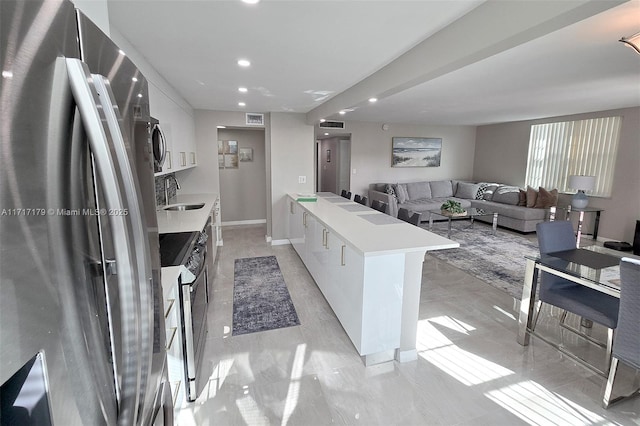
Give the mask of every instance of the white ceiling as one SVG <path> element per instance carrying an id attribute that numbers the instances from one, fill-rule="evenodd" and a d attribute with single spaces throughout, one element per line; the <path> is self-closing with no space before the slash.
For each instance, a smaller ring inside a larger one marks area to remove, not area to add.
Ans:
<path id="1" fill-rule="evenodd" d="M 633 106 L 640 106 L 640 56 L 616 40 L 640 31 L 640 0 L 633 0 L 512 47 L 508 46 L 428 79 L 396 85 L 393 90 L 380 86 L 381 99 L 373 105 L 358 97 L 354 85 L 362 81 L 374 84 L 383 67 L 398 64 L 400 55 L 413 52 L 430 37 L 481 5 L 482 1 L 435 0 L 391 1 L 337 0 L 262 0 L 258 5 L 248 5 L 237 0 L 132 0 L 109 0 L 109 21 L 195 109 L 256 112 L 289 111 L 340 119 L 396 123 L 453 124 L 473 125 L 544 117 Z M 252 66 L 242 70 L 235 62 L 240 58 L 251 59 Z M 354 104 L 337 107 L 339 99 L 359 100 Z M 340 108 L 354 109 L 343 116 L 334 115 Z M 248 93 L 238 93 L 239 86 L 248 87 Z M 474 31 L 470 30 L 465 36 L 473 41 Z M 246 107 L 238 107 L 238 101 L 246 101 Z M 510 16 L 502 17 L 507 24 Z"/>

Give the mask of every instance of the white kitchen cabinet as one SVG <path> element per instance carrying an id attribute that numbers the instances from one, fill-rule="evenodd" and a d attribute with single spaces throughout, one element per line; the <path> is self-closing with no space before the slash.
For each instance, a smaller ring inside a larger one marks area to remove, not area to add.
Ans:
<path id="1" fill-rule="evenodd" d="M 293 247 L 301 258 L 304 256 L 304 245 L 305 241 L 304 237 L 304 233 L 303 212 L 301 207 L 294 201 L 290 199 L 289 202 L 288 229 L 288 237 Z"/>
<path id="2" fill-rule="evenodd" d="M 163 268 L 163 279 L 164 311 L 166 338 L 166 345 L 168 376 L 171 388 L 174 405 L 174 417 L 177 418 L 179 411 L 185 400 L 184 373 L 183 362 L 182 330 L 180 319 L 180 313 L 178 293 L 178 274 L 179 267 L 171 267 L 169 268 Z M 176 270 L 175 273 L 164 272 Z"/>
<path id="3" fill-rule="evenodd" d="M 366 219 L 367 214 L 382 215 L 373 211 L 361 215 L 349 211 L 319 197 L 317 202 L 297 202 L 294 196 L 289 196 L 288 232 L 291 242 L 355 347 L 367 365 L 396 359 L 402 362 L 417 358 L 416 339 L 423 260 L 425 251 L 458 247 L 457 243 L 401 221 L 393 221 L 379 225 Z M 302 230 L 296 227 L 302 222 Z"/>
<path id="4" fill-rule="evenodd" d="M 197 166 L 197 157 L 195 135 L 195 119 L 191 112 L 186 110 L 151 84 L 149 86 L 150 108 L 151 116 L 157 119 L 162 130 L 165 136 L 167 147 L 167 155 L 162 172 L 156 174 L 156 176 L 178 171 Z"/>

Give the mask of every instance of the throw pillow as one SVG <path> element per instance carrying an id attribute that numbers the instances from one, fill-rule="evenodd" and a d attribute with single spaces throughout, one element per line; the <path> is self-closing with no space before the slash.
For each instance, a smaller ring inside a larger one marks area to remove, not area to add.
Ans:
<path id="1" fill-rule="evenodd" d="M 481 200 L 484 199 L 484 195 L 487 189 L 491 184 L 489 183 L 483 182 L 478 184 L 479 186 L 478 190 L 476 194 L 475 199 Z"/>
<path id="2" fill-rule="evenodd" d="M 522 189 L 519 189 L 519 200 L 517 205 L 520 206 L 526 206 L 527 202 L 527 191 Z"/>
<path id="3" fill-rule="evenodd" d="M 393 185 L 387 184 L 385 188 L 385 192 L 390 195 L 397 200 L 397 195 L 396 193 Z"/>
<path id="4" fill-rule="evenodd" d="M 517 205 L 519 201 L 519 188 L 511 186 L 501 185 L 493 192 L 493 196 L 491 200 L 495 202 L 510 205 Z"/>
<path id="5" fill-rule="evenodd" d="M 397 197 L 397 201 L 400 203 L 404 203 L 408 200 L 408 196 L 405 184 L 397 184 L 395 188 L 396 193 Z"/>
<path id="6" fill-rule="evenodd" d="M 527 202 L 526 203 L 526 207 L 533 207 L 535 206 L 538 195 L 537 191 L 533 188 L 529 186 L 527 186 L 526 195 Z"/>
<path id="7" fill-rule="evenodd" d="M 549 191 L 539 186 L 538 196 L 536 202 L 534 206 L 536 208 L 548 208 L 556 205 L 558 198 L 558 190 L 556 189 Z"/>
<path id="8" fill-rule="evenodd" d="M 495 192 L 499 186 L 498 184 L 489 184 L 485 189 L 482 200 L 492 201 L 493 200 L 493 196 Z"/>
<path id="9" fill-rule="evenodd" d="M 465 182 L 458 182 L 455 194 L 457 198 L 469 199 L 473 199 L 475 198 L 479 188 L 480 188 L 480 184 L 471 183 Z"/>

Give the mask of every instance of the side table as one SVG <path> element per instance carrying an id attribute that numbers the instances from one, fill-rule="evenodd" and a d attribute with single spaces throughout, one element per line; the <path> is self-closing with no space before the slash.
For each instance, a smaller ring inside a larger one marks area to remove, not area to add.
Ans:
<path id="1" fill-rule="evenodd" d="M 555 214 L 557 210 L 565 210 L 565 220 L 569 220 L 571 213 L 578 213 L 578 219 L 577 240 L 579 243 L 582 233 L 582 228 L 583 226 L 585 213 L 595 213 L 594 227 L 593 232 L 593 239 L 596 240 L 598 235 L 598 231 L 601 212 L 605 209 L 591 207 L 587 207 L 583 209 L 578 209 L 574 208 L 570 205 L 566 206 L 558 206 L 554 208 L 551 208 L 550 219 L 552 222 L 555 218 Z"/>

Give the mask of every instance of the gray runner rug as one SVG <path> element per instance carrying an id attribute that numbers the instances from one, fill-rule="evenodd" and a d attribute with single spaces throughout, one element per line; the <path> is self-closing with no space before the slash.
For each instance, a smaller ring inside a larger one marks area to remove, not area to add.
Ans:
<path id="1" fill-rule="evenodd" d="M 293 326 L 300 324 L 297 314 L 275 256 L 235 259 L 234 273 L 233 322 L 232 336 Z"/>
<path id="2" fill-rule="evenodd" d="M 491 226 L 477 221 L 473 228 L 469 228 L 469 221 L 462 220 L 453 222 L 452 233 L 450 239 L 460 243 L 460 248 L 432 251 L 427 253 L 433 256 L 461 269 L 496 288 L 506 292 L 520 301 L 522 295 L 525 266 L 525 255 L 538 256 L 539 252 L 537 244 L 522 236 L 499 229 L 494 237 L 492 233 Z M 435 223 L 432 232 L 446 237 L 446 222 Z M 428 230 L 428 224 L 422 223 L 422 227 Z"/>

